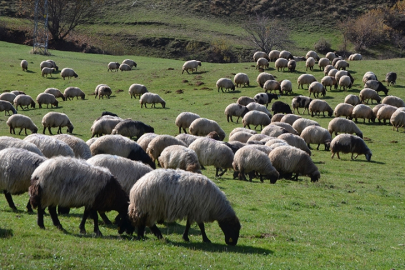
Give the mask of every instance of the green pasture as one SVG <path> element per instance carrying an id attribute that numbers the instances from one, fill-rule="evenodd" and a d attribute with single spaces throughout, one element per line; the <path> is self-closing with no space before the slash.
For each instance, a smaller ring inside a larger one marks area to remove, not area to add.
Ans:
<path id="1" fill-rule="evenodd" d="M 45 217 L 45 231 L 36 226 L 36 215 L 27 214 L 25 207 L 28 200 L 28 193 L 13 197 L 19 212 L 12 212 L 4 198 L 0 196 L 0 269 L 245 269 L 405 269 L 405 234 L 404 129 L 396 132 L 388 125 L 361 122 L 357 124 L 363 132 L 366 143 L 373 152 L 371 162 L 367 162 L 363 155 L 353 162 L 347 154 L 332 160 L 329 152 L 312 150 L 312 158 L 321 172 L 320 182 L 311 183 L 309 178 L 301 176 L 298 181 L 279 180 L 274 186 L 267 181 L 262 183 L 256 179 L 251 183 L 232 179 L 232 172 L 228 172 L 221 178 L 215 178 L 215 168 L 208 168 L 202 173 L 212 180 L 224 191 L 241 221 L 242 227 L 237 247 L 226 246 L 222 232 L 216 223 L 206 224 L 206 232 L 213 244 L 203 244 L 198 227 L 192 226 L 189 244 L 181 239 L 185 221 L 160 226 L 165 240 L 158 240 L 148 232 L 145 241 L 136 241 L 135 236 L 119 235 L 115 226 L 99 226 L 104 236 L 97 238 L 92 233 L 92 221 L 87 221 L 87 235 L 80 235 L 78 227 L 83 209 L 76 209 L 68 216 L 61 216 L 60 220 L 67 232 L 63 233 L 54 227 L 49 216 Z M 111 111 L 122 117 L 142 121 L 154 127 L 157 134 L 178 135 L 178 129 L 173 122 L 180 112 L 189 111 L 218 122 L 228 135 L 234 127 L 242 127 L 241 123 L 227 123 L 224 108 L 242 95 L 252 96 L 262 91 L 255 82 L 258 72 L 253 63 L 217 64 L 203 62 L 197 73 L 181 74 L 182 61 L 129 55 L 125 56 L 99 55 L 53 51 L 51 57 L 30 54 L 31 47 L 0 42 L 0 92 L 20 90 L 34 98 L 48 87 L 54 87 L 63 91 L 68 86 L 77 86 L 87 94 L 85 100 L 61 101 L 58 108 L 18 109 L 18 113 L 29 116 L 42 132 L 41 118 L 49 111 L 66 112 L 74 126 L 74 135 L 87 141 L 91 136 L 90 127 L 102 111 Z M 355 79 L 354 87 L 347 91 L 328 91 L 325 100 L 334 108 L 348 94 L 358 94 L 362 88 L 362 76 L 367 71 L 373 71 L 381 81 L 388 71 L 398 72 L 397 86 L 389 87 L 389 94 L 405 98 L 404 92 L 405 81 L 403 59 L 351 61 L 349 70 Z M 132 83 L 143 83 L 150 92 L 158 93 L 166 102 L 166 108 L 140 108 L 139 100 L 129 98 L 128 89 Z M 289 104 L 296 94 L 308 95 L 307 88 L 298 90 L 296 81 L 299 75 L 306 72 L 304 62 L 298 62 L 297 72 L 277 72 L 272 62 L 268 71 L 280 79 L 292 80 L 294 94 L 278 99 Z M 65 67 L 73 68 L 80 77 L 64 81 L 56 71 L 50 79 L 41 77 L 39 63 L 47 59 L 53 59 L 61 69 Z M 232 78 L 238 72 L 247 73 L 250 79 L 250 86 L 238 88 L 233 92 L 218 92 L 214 83 L 221 77 Z M 135 60 L 139 66 L 130 72 L 107 72 L 107 64 L 111 61 L 120 62 L 127 58 Z M 94 88 L 101 83 L 108 84 L 114 91 L 110 99 L 94 99 Z M 6 122 L 9 117 L 0 112 L 0 135 L 24 139 L 24 135 L 10 135 Z M 331 117 L 312 117 L 326 128 Z M 22 59 L 29 61 L 28 72 L 23 72 L 19 66 Z M 324 74 L 316 67 L 311 73 L 320 81 Z M 116 213 L 108 213 L 112 219 Z"/>

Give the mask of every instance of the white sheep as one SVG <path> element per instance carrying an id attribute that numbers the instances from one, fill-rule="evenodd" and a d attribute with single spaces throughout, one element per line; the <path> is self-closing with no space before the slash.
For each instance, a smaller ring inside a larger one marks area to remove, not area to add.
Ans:
<path id="1" fill-rule="evenodd" d="M 106 71 L 111 71 L 115 70 L 117 72 L 119 68 L 120 64 L 116 62 L 109 62 L 108 66 L 108 70 Z"/>
<path id="2" fill-rule="evenodd" d="M 287 59 L 283 58 L 278 58 L 275 62 L 275 69 L 276 67 L 277 71 L 280 71 L 280 68 L 283 72 L 285 69 L 286 68 L 288 68 L 288 63 L 289 61 Z"/>
<path id="3" fill-rule="evenodd" d="M 257 132 L 253 130 L 245 128 L 240 127 L 236 127 L 238 128 L 234 128 L 229 134 L 229 138 L 230 137 L 234 134 L 241 131 L 251 133 L 253 135 L 257 134 Z"/>
<path id="4" fill-rule="evenodd" d="M 308 68 L 312 71 L 315 64 L 315 59 L 313 57 L 309 57 L 308 59 L 307 57 L 306 64 L 306 70 L 307 72 Z"/>
<path id="5" fill-rule="evenodd" d="M 327 58 L 320 58 L 318 61 L 318 65 L 320 69 L 320 70 L 324 70 L 326 66 L 330 65 L 330 60 Z"/>
<path id="6" fill-rule="evenodd" d="M 269 59 L 268 55 L 266 55 L 268 54 L 262 51 L 256 51 L 253 56 L 253 61 L 256 62 L 258 62 L 256 61 L 260 58 L 264 58 Z"/>
<path id="7" fill-rule="evenodd" d="M 137 67 L 137 63 L 134 61 L 130 59 L 126 59 L 122 61 L 122 64 L 125 64 L 131 67 L 131 70 L 133 67 Z"/>
<path id="8" fill-rule="evenodd" d="M 42 72 L 42 69 L 46 67 L 49 68 L 54 68 L 53 64 L 51 62 L 47 61 L 42 61 L 40 64 L 40 69 Z"/>
<path id="9" fill-rule="evenodd" d="M 255 102 L 251 102 L 253 103 L 249 103 L 246 107 L 249 111 L 254 111 L 252 110 L 260 111 L 265 113 L 270 117 L 272 117 L 272 115 L 268 109 L 267 110 L 266 106 L 260 104 Z"/>
<path id="10" fill-rule="evenodd" d="M 327 102 L 323 100 L 317 99 L 315 99 L 311 101 L 309 105 L 309 110 L 311 114 L 312 118 L 314 115 L 320 115 L 321 111 L 324 117 L 326 117 L 325 116 L 324 112 L 327 111 L 328 112 L 328 116 L 331 117 L 333 114 L 333 110 Z"/>
<path id="11" fill-rule="evenodd" d="M 225 109 L 224 114 L 225 114 L 227 118 L 227 122 L 229 122 L 230 119 L 232 123 L 233 121 L 232 116 L 237 116 L 236 124 L 237 123 L 238 123 L 239 118 L 244 116 L 249 110 L 246 106 L 243 106 L 236 103 L 230 103 Z"/>
<path id="12" fill-rule="evenodd" d="M 314 125 L 319 126 L 320 126 L 319 123 L 313 120 L 304 118 L 300 118 L 300 119 L 295 120 L 292 126 L 298 133 L 299 134 L 301 134 L 304 129 L 308 126 Z"/>
<path id="13" fill-rule="evenodd" d="M 201 117 L 197 114 L 190 112 L 182 112 L 177 116 L 175 121 L 175 125 L 179 127 L 179 133 L 181 133 L 181 129 L 183 129 L 184 133 L 187 133 L 186 129 L 189 128 L 190 124 L 196 119 Z"/>
<path id="14" fill-rule="evenodd" d="M 373 72 L 369 71 L 367 72 L 363 75 L 362 81 L 364 84 L 369 80 L 377 80 L 377 78 L 375 74 Z"/>
<path id="15" fill-rule="evenodd" d="M 234 77 L 234 82 L 236 86 L 236 87 L 243 86 L 241 85 L 246 86 L 246 85 L 249 86 L 249 79 L 247 74 L 243 73 L 237 73 Z"/>
<path id="16" fill-rule="evenodd" d="M 311 98 L 300 95 L 301 96 L 297 96 L 292 99 L 292 105 L 293 111 L 294 113 L 296 109 L 299 114 L 300 114 L 298 109 L 300 108 L 304 108 L 304 111 L 301 113 L 304 113 L 306 109 L 309 115 L 309 111 L 308 109 L 309 105 L 312 100 Z"/>
<path id="17" fill-rule="evenodd" d="M 119 69 L 121 72 L 124 71 L 130 71 L 132 70 L 131 66 L 127 65 L 129 64 L 122 63 L 119 67 Z"/>
<path id="18" fill-rule="evenodd" d="M 328 52 L 325 57 L 329 59 L 331 61 L 332 61 L 336 58 L 339 57 L 333 52 Z"/>
<path id="19" fill-rule="evenodd" d="M 349 63 L 344 60 L 340 60 L 338 61 L 337 61 L 335 65 L 334 65 L 336 69 L 341 70 L 341 69 L 345 70 L 347 70 L 345 69 L 349 67 Z"/>
<path id="20" fill-rule="evenodd" d="M 55 88 L 47 88 L 44 92 L 44 93 L 48 93 L 54 95 L 56 99 L 57 98 L 62 98 L 63 102 L 64 101 L 66 100 L 63 94 L 59 89 Z"/>
<path id="21" fill-rule="evenodd" d="M 10 110 L 13 114 L 17 114 L 17 112 L 13 105 L 9 102 L 8 101 L 0 100 L 0 111 L 4 111 L 6 116 L 6 114 L 10 115 Z"/>
<path id="22" fill-rule="evenodd" d="M 18 134 L 19 136 L 24 128 L 25 131 L 25 135 L 27 135 L 27 129 L 28 129 L 33 133 L 37 133 L 38 129 L 37 127 L 29 117 L 19 114 L 15 114 L 11 116 L 10 116 L 6 123 L 9 127 L 10 130 L 10 134 L 15 134 L 15 128 L 21 128 Z"/>
<path id="23" fill-rule="evenodd" d="M 245 143 L 254 135 L 251 133 L 243 131 L 240 131 L 235 133 L 231 136 L 230 136 L 228 141 L 230 142 L 234 141 L 238 141 L 244 143 Z"/>
<path id="24" fill-rule="evenodd" d="M 138 138 L 137 142 L 140 147 L 146 152 L 147 147 L 151 140 L 152 141 L 157 135 L 158 137 L 158 134 L 152 133 L 146 133 L 144 134 Z M 177 135 L 176 138 L 180 139 Z M 187 135 L 189 135 L 188 133 Z"/>
<path id="25" fill-rule="evenodd" d="M 99 99 L 104 97 L 105 95 L 109 99 L 112 93 L 112 91 L 110 87 L 108 85 L 104 84 L 100 84 L 96 86 L 95 91 L 95 98 L 99 97 Z"/>
<path id="26" fill-rule="evenodd" d="M 250 125 L 254 125 L 255 126 L 255 130 L 260 124 L 260 129 L 263 129 L 263 126 L 266 126 L 271 123 L 271 119 L 270 118 L 266 113 L 259 111 L 248 111 L 250 112 L 246 113 L 242 120 L 244 128 L 245 127 L 247 126 L 250 130 Z"/>
<path id="27" fill-rule="evenodd" d="M 167 147 L 171 145 L 181 145 L 185 147 L 187 147 L 187 145 L 182 141 L 170 135 L 158 135 L 150 141 L 146 150 L 146 153 L 149 155 L 153 162 L 158 159 L 158 158 L 163 150 Z"/>
<path id="28" fill-rule="evenodd" d="M 292 59 L 288 61 L 287 67 L 290 72 L 295 72 L 297 63 L 296 62 L 296 61 Z"/>
<path id="29" fill-rule="evenodd" d="M 293 114 L 286 114 L 281 118 L 280 122 L 285 123 L 287 123 L 291 125 L 291 127 L 293 123 L 297 120 L 303 117 L 301 117 L 301 116 Z"/>
<path id="30" fill-rule="evenodd" d="M 226 134 L 222 128 L 220 127 L 216 121 L 205 118 L 197 118 L 190 124 L 189 129 L 190 134 L 198 136 L 205 136 L 209 134 L 209 133 L 213 131 L 217 132 L 220 138 L 220 140 L 224 140 Z"/>
<path id="31" fill-rule="evenodd" d="M 51 67 L 55 68 L 56 71 L 58 71 L 58 67 L 55 62 L 56 61 L 51 60 L 47 60 L 45 61 L 51 64 Z"/>
<path id="32" fill-rule="evenodd" d="M 85 94 L 80 88 L 76 87 L 67 87 L 64 91 L 64 95 L 65 99 L 70 100 L 72 99 L 73 100 L 75 96 L 78 99 L 80 96 L 83 101 L 85 98 Z"/>
<path id="33" fill-rule="evenodd" d="M 346 96 L 344 100 L 344 103 L 350 104 L 354 106 L 358 104 L 362 103 L 362 102 L 358 96 L 351 94 L 350 94 Z"/>
<path id="34" fill-rule="evenodd" d="M 269 67 L 269 61 L 265 58 L 259 58 L 256 63 L 256 69 L 265 69 Z"/>
<path id="35" fill-rule="evenodd" d="M 362 55 L 358 53 L 354 53 L 356 54 L 351 54 L 348 58 L 349 61 L 355 61 L 362 60 Z"/>
<path id="36" fill-rule="evenodd" d="M 288 51 L 284 50 L 280 52 L 279 57 L 280 58 L 290 59 L 294 59 L 293 55 Z"/>
<path id="37" fill-rule="evenodd" d="M 284 122 L 278 121 L 280 122 L 273 122 L 269 125 L 275 125 L 283 128 L 289 133 L 297 135 L 298 133 L 292 126 L 291 124 Z"/>
<path id="38" fill-rule="evenodd" d="M 368 103 L 369 100 L 373 101 L 374 100 L 378 103 L 382 102 L 381 101 L 381 98 L 375 90 L 368 88 L 364 88 L 366 89 L 362 89 L 359 94 L 360 101 L 363 103 L 364 102 Z"/>
<path id="39" fill-rule="evenodd" d="M 389 120 L 391 119 L 392 115 L 397 109 L 397 107 L 390 105 L 386 104 L 380 108 L 377 112 L 376 117 L 378 120 L 380 124 L 382 119 L 383 121 L 383 123 L 386 124 L 386 120 L 390 121 Z"/>
<path id="40" fill-rule="evenodd" d="M 156 103 L 160 103 L 162 106 L 162 108 L 165 108 L 166 102 L 157 94 L 149 92 L 146 93 L 144 93 L 140 98 L 139 102 L 141 105 L 141 109 L 144 105 L 146 109 L 147 108 L 146 104 L 152 104 L 152 108 L 156 108 L 155 105 Z"/>
<path id="41" fill-rule="evenodd" d="M 385 104 L 380 104 L 382 103 L 378 104 L 377 105 L 372 108 L 374 109 L 372 109 L 375 116 L 377 116 L 378 110 L 382 107 L 387 105 Z"/>
<path id="42" fill-rule="evenodd" d="M 242 96 L 240 97 L 239 97 L 236 103 L 240 104 L 241 105 L 246 106 L 251 103 L 255 103 L 255 100 L 252 98 L 246 96 Z"/>
<path id="43" fill-rule="evenodd" d="M 355 106 L 352 111 L 352 118 L 354 118 L 356 123 L 358 118 L 363 118 L 365 124 L 365 120 L 368 119 L 369 124 L 371 122 L 373 122 L 374 124 L 376 116 L 374 115 L 373 110 L 368 106 L 363 104 L 359 104 Z"/>
<path id="44" fill-rule="evenodd" d="M 271 118 L 271 123 L 276 122 L 280 122 L 281 120 L 286 114 L 282 113 L 278 113 L 274 114 Z"/>
<path id="45" fill-rule="evenodd" d="M 92 126 L 91 127 L 92 137 L 97 136 L 101 136 L 105 134 L 111 134 L 111 133 L 114 128 L 119 122 L 123 121 L 124 120 L 118 117 L 101 117 L 101 118 L 93 122 Z"/>
<path id="46" fill-rule="evenodd" d="M 28 109 L 29 106 L 31 106 L 31 108 L 35 108 L 35 101 L 28 95 L 18 95 L 14 100 L 14 105 L 17 110 L 19 105 L 24 111 L 23 105 L 24 106 L 26 106 L 25 109 Z"/>
<path id="47" fill-rule="evenodd" d="M 290 80 L 282 80 L 280 84 L 280 92 L 286 94 L 292 93 L 292 84 Z"/>
<path id="48" fill-rule="evenodd" d="M 354 106 L 350 104 L 346 103 L 340 103 L 335 107 L 334 112 L 334 116 L 337 117 L 343 116 L 347 118 L 345 119 L 351 119 L 352 112 L 354 108 Z"/>
<path id="49" fill-rule="evenodd" d="M 39 134 L 31 134 L 24 138 L 24 141 L 29 142 L 35 144 L 45 157 L 50 158 L 55 157 L 60 155 L 63 156 L 68 156 L 73 157 L 75 156 L 73 151 L 71 147 L 66 143 L 51 136 Z"/>
<path id="50" fill-rule="evenodd" d="M 298 148 L 304 151 L 309 155 L 311 155 L 311 152 L 304 139 L 297 135 L 289 133 L 286 133 L 279 135 L 277 138 L 285 141 L 290 145 Z"/>
<path id="51" fill-rule="evenodd" d="M 267 80 L 274 80 L 275 78 L 272 74 L 264 72 L 261 72 L 257 77 L 256 81 L 262 89 L 264 84 Z"/>
<path id="52" fill-rule="evenodd" d="M 274 80 L 268 80 L 264 83 L 263 87 L 263 91 L 264 90 L 266 94 L 268 92 L 266 91 L 272 92 L 272 90 L 279 90 L 280 94 L 281 92 L 281 88 L 280 83 Z"/>
<path id="53" fill-rule="evenodd" d="M 221 78 L 216 82 L 216 86 L 218 90 L 219 93 L 220 88 L 222 92 L 224 92 L 223 88 L 224 89 L 227 91 L 231 90 L 234 91 L 235 91 L 235 86 L 231 79 L 225 78 Z"/>
<path id="54" fill-rule="evenodd" d="M 361 131 L 353 121 L 343 118 L 334 118 L 329 122 L 328 126 L 328 130 L 332 137 L 333 131 L 337 137 L 338 132 L 351 134 L 354 133 L 361 138 L 363 138 L 363 134 Z"/>
<path id="55" fill-rule="evenodd" d="M 180 169 L 196 173 L 201 173 L 199 161 L 197 155 L 194 150 L 193 150 L 181 145 L 172 145 L 165 148 L 162 152 L 158 159 L 159 163 L 163 168 L 170 169 Z"/>
<path id="56" fill-rule="evenodd" d="M 66 68 L 62 69 L 62 70 L 60 74 L 61 76 L 65 81 L 66 76 L 69 80 L 72 76 L 73 77 L 77 78 L 78 76 L 77 74 L 73 69 L 69 68 Z"/>
<path id="57" fill-rule="evenodd" d="M 55 70 L 55 68 L 50 68 L 44 67 L 41 72 L 42 77 L 46 76 L 46 78 L 49 74 L 52 78 L 52 74 Z"/>
<path id="58" fill-rule="evenodd" d="M 264 134 L 271 137 L 277 137 L 282 134 L 284 133 L 288 133 L 288 131 L 282 127 L 281 126 L 273 125 L 267 125 L 266 127 L 262 129 L 261 134 Z"/>
<path id="59" fill-rule="evenodd" d="M 27 60 L 22 60 L 20 64 L 20 65 L 22 69 L 22 71 L 27 71 L 28 69 L 28 64 Z"/>
<path id="60" fill-rule="evenodd" d="M 346 153 L 351 153 L 351 159 L 353 160 L 357 158 L 359 154 L 364 154 L 366 158 L 367 161 L 370 161 L 372 154 L 371 150 L 368 148 L 363 139 L 353 135 L 349 134 L 340 134 L 333 139 L 330 146 L 332 155 L 331 157 L 333 160 L 333 158 L 336 153 L 339 159 L 340 159 L 339 152 Z M 358 154 L 354 157 L 353 157 L 355 153 Z"/>
<path id="61" fill-rule="evenodd" d="M 131 119 L 125 119 L 117 124 L 111 132 L 111 134 L 119 134 L 130 138 L 131 139 L 134 137 L 138 138 L 142 136 L 145 133 L 152 133 L 154 132 L 154 128 L 140 121 L 136 121 Z"/>
<path id="62" fill-rule="evenodd" d="M 7 148 L 13 148 L 11 147 L 25 149 L 29 151 L 37 154 L 41 156 L 44 156 L 40 149 L 34 144 L 17 138 L 6 136 L 0 136 L 0 150 Z"/>
<path id="63" fill-rule="evenodd" d="M 12 105 L 14 102 L 14 100 L 16 96 L 15 94 L 7 92 L 3 93 L 0 96 L 0 100 L 2 100 L 10 102 Z"/>
<path id="64" fill-rule="evenodd" d="M 324 87 L 326 91 L 327 86 L 329 86 L 331 91 L 333 85 L 336 90 L 337 88 L 337 82 L 335 78 L 328 75 L 329 76 L 325 76 L 321 79 L 321 83 Z"/>
<path id="65" fill-rule="evenodd" d="M 264 139 L 271 137 L 264 134 L 251 134 L 250 138 L 247 141 L 247 143 L 251 141 L 260 141 Z"/>
<path id="66" fill-rule="evenodd" d="M 279 57 L 280 53 L 280 51 L 276 50 L 272 50 L 271 52 L 270 50 L 269 56 L 268 54 L 270 62 L 276 61 Z"/>
<path id="67" fill-rule="evenodd" d="M 332 70 L 336 70 L 336 68 L 332 65 L 327 65 L 324 69 L 324 74 L 325 76 L 329 74 L 328 73 Z"/>
<path id="68" fill-rule="evenodd" d="M 331 136 L 328 130 L 322 127 L 313 125 L 314 126 L 309 126 L 304 129 L 301 133 L 300 137 L 304 140 L 308 147 L 309 149 L 311 143 L 313 144 L 317 144 L 317 150 L 319 150 L 319 148 L 320 144 L 324 144 L 325 148 L 325 151 L 329 151 L 331 140 Z"/>
<path id="69" fill-rule="evenodd" d="M 189 71 L 191 68 L 191 72 L 194 72 L 194 68 L 197 71 L 198 66 L 201 66 L 201 61 L 194 60 L 191 60 L 187 61 L 183 64 L 182 69 L 182 75 L 185 70 L 189 75 L 188 69 Z"/>
<path id="70" fill-rule="evenodd" d="M 67 144 L 71 147 L 74 153 L 76 158 L 87 159 L 91 158 L 91 153 L 89 145 L 83 140 L 75 136 L 67 134 L 59 134 L 52 137 L 54 137 L 55 138 L 66 143 Z"/>
<path id="71" fill-rule="evenodd" d="M 51 128 L 54 127 L 58 127 L 58 131 L 57 132 L 58 134 L 62 133 L 62 132 L 61 128 L 66 126 L 67 127 L 67 131 L 68 133 L 72 133 L 74 127 L 66 114 L 57 112 L 49 112 L 42 118 L 42 122 L 41 122 L 44 128 L 43 130 L 43 134 L 45 134 L 45 131 L 47 127 L 49 132 L 52 136 Z"/>
<path id="72" fill-rule="evenodd" d="M 396 96 L 386 96 L 381 102 L 382 104 L 386 104 L 394 106 L 399 108 L 400 107 L 405 107 L 405 102 L 400 98 Z"/>
<path id="73" fill-rule="evenodd" d="M 320 93 L 323 96 L 327 95 L 326 94 L 326 90 L 322 83 L 320 83 L 316 81 L 315 81 L 311 83 L 308 88 L 309 95 L 310 97 L 312 93 L 315 98 L 318 98 Z"/>
<path id="74" fill-rule="evenodd" d="M 155 223 L 165 221 L 171 222 L 178 220 L 187 219 L 186 227 L 182 237 L 185 241 L 189 241 L 188 235 L 191 224 L 196 222 L 200 228 L 203 239 L 203 242 L 211 243 L 205 232 L 204 222 L 212 222 L 216 220 L 221 228 L 225 235 L 225 242 L 229 245 L 236 245 L 239 237 L 239 233 L 241 225 L 225 195 L 214 183 L 205 176 L 180 170 L 160 169 L 147 174 L 137 181 L 131 190 L 130 195 L 130 205 L 128 209 L 129 216 L 134 226 L 138 227 L 138 238 L 144 238 L 144 234 L 145 226 L 148 226 L 157 238 L 163 238 L 161 233 Z"/>
<path id="75" fill-rule="evenodd" d="M 132 84 L 129 88 L 129 90 L 128 91 L 132 99 L 133 96 L 136 99 L 137 94 L 139 98 L 145 93 L 149 91 L 147 89 L 144 85 L 140 84 Z"/>
<path id="76" fill-rule="evenodd" d="M 352 85 L 352 83 L 350 77 L 346 75 L 344 75 L 339 79 L 338 83 L 341 91 L 342 86 L 344 91 L 348 90 L 345 88 L 347 88 L 351 89 Z"/>
<path id="77" fill-rule="evenodd" d="M 405 111 L 401 108 L 399 108 L 393 113 L 390 119 L 390 123 L 393 125 L 393 131 L 395 127 L 397 132 L 398 130 L 398 128 L 403 127 L 405 126 Z"/>
<path id="78" fill-rule="evenodd" d="M 299 76 L 297 80 L 298 88 L 299 89 L 300 89 L 300 85 L 303 90 L 303 85 L 306 84 L 308 85 L 308 89 L 311 83 L 317 81 L 315 77 L 311 74 L 303 74 Z"/>
<path id="79" fill-rule="evenodd" d="M 305 57 L 307 59 L 310 57 L 314 58 L 316 61 L 320 61 L 320 57 L 318 55 L 315 51 L 308 51 Z"/>
<path id="80" fill-rule="evenodd" d="M 336 79 L 336 75 L 339 71 L 340 73 L 340 71 L 334 68 L 335 69 L 331 69 L 326 75 L 332 77 L 337 81 Z"/>
<path id="81" fill-rule="evenodd" d="M 39 108 L 42 108 L 42 104 L 46 104 L 48 109 L 48 105 L 51 104 L 51 108 L 53 106 L 58 107 L 58 102 L 55 97 L 54 95 L 47 93 L 41 93 L 37 96 L 36 100 L 39 106 Z"/>

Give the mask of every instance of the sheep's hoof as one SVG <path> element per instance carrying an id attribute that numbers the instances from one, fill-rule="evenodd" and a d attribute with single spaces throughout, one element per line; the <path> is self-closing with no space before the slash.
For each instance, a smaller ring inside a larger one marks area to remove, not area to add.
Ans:
<path id="1" fill-rule="evenodd" d="M 189 237 L 184 235 L 182 236 L 184 237 L 182 237 L 184 241 L 189 242 Z"/>
<path id="2" fill-rule="evenodd" d="M 84 229 L 80 229 L 80 234 L 86 234 L 86 230 Z"/>
<path id="3" fill-rule="evenodd" d="M 101 232 L 99 231 L 95 231 L 95 236 L 98 237 L 102 237 L 103 236 Z"/>

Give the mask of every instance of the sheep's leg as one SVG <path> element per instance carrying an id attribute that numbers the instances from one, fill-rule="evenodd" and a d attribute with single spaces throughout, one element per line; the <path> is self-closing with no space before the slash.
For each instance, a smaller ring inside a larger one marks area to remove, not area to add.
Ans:
<path id="1" fill-rule="evenodd" d="M 10 193 L 5 190 L 3 191 L 7 201 L 10 207 L 13 211 L 17 211 L 17 209 L 14 203 L 12 198 L 11 193 Z"/>
<path id="2" fill-rule="evenodd" d="M 151 231 L 158 239 L 162 239 L 163 237 L 160 231 L 156 225 L 155 223 L 153 226 L 149 227 Z"/>
<path id="3" fill-rule="evenodd" d="M 181 134 L 181 127 L 179 127 L 179 134 Z"/>
<path id="4" fill-rule="evenodd" d="M 87 219 L 90 214 L 90 211 L 85 208 L 85 210 L 83 214 L 81 222 L 79 226 L 80 232 L 82 234 L 86 234 L 85 225 L 85 223 Z"/>
<path id="5" fill-rule="evenodd" d="M 139 225 L 138 228 L 138 235 L 137 239 L 140 240 L 144 238 L 145 229 L 145 225 L 143 224 L 141 225 Z"/>
<path id="6" fill-rule="evenodd" d="M 27 211 L 29 213 L 33 213 L 33 210 L 29 200 L 28 199 L 27 207 L 26 205 Z"/>
<path id="7" fill-rule="evenodd" d="M 49 213 L 50 215 L 54 225 L 55 226 L 60 230 L 63 230 L 62 224 L 61 226 L 59 219 L 58 220 L 58 216 L 56 210 L 56 206 L 50 206 L 48 207 Z"/>
<path id="8" fill-rule="evenodd" d="M 105 213 L 106 212 L 99 212 L 99 214 L 102 219 L 104 223 L 104 224 L 108 225 L 112 225 L 112 223 L 108 218 Z"/>
<path id="9" fill-rule="evenodd" d="M 45 229 L 44 223 L 43 219 L 44 213 L 45 212 L 40 203 L 38 205 L 37 218 L 37 222 L 38 226 L 42 229 Z"/>
<path id="10" fill-rule="evenodd" d="M 58 209 L 58 213 L 59 215 L 63 214 L 61 215 L 65 215 L 69 214 L 70 210 L 70 208 L 68 207 L 63 207 L 59 206 Z"/>
<path id="11" fill-rule="evenodd" d="M 187 134 L 187 132 L 185 128 L 183 128 L 184 133 Z M 181 131 L 178 132 L 181 133 Z"/>
<path id="12" fill-rule="evenodd" d="M 208 238 L 205 231 L 205 227 L 203 222 L 199 223 L 198 224 L 199 228 L 200 228 L 203 240 L 203 242 L 207 243 L 211 243 L 211 242 Z"/>
<path id="13" fill-rule="evenodd" d="M 98 220 L 98 215 L 96 210 L 92 210 L 91 209 L 90 214 L 93 219 L 94 223 L 94 232 L 96 235 L 97 236 L 102 236 L 102 234 L 100 230 L 99 231 Z"/>
<path id="14" fill-rule="evenodd" d="M 331 158 L 333 159 L 335 155 L 335 153 L 333 151 L 332 154 Z"/>
<path id="15" fill-rule="evenodd" d="M 57 133 L 58 134 L 62 134 L 61 126 L 59 126 Z"/>
<path id="16" fill-rule="evenodd" d="M 217 175 L 215 175 L 220 177 L 224 175 L 227 170 L 228 169 L 223 170 L 221 174 L 218 175 L 218 174 L 219 168 L 215 169 L 218 171 L 216 173 Z"/>
<path id="17" fill-rule="evenodd" d="M 19 132 L 19 136 L 20 135 L 23 129 L 22 127 Z M 26 130 L 25 128 L 25 135 L 27 135 Z"/>
<path id="18" fill-rule="evenodd" d="M 48 132 L 49 130 L 50 135 L 53 135 L 51 131 L 51 127 L 48 127 Z M 45 130 L 44 133 L 45 135 Z M 45 128 L 44 127 L 44 129 L 45 129 Z"/>
<path id="19" fill-rule="evenodd" d="M 339 152 L 337 152 L 338 159 L 340 159 Z"/>
<path id="20" fill-rule="evenodd" d="M 184 241 L 189 242 L 189 236 L 188 238 L 189 230 L 191 225 L 189 221 L 188 219 L 186 225 L 185 230 L 182 237 Z"/>
<path id="21" fill-rule="evenodd" d="M 27 129 L 25 127 L 24 132 L 25 130 L 25 134 L 27 137 Z M 21 132 L 21 131 L 20 130 L 20 132 Z"/>
<path id="22" fill-rule="evenodd" d="M 319 150 L 320 143 L 319 145 L 318 143 L 317 150 Z"/>

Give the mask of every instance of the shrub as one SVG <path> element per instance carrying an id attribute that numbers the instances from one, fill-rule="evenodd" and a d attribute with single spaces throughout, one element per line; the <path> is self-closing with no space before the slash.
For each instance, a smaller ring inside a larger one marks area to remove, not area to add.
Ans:
<path id="1" fill-rule="evenodd" d="M 316 51 L 323 53 L 326 53 L 330 51 L 331 51 L 331 45 L 328 41 L 323 38 L 320 38 L 314 45 L 315 52 Z"/>

